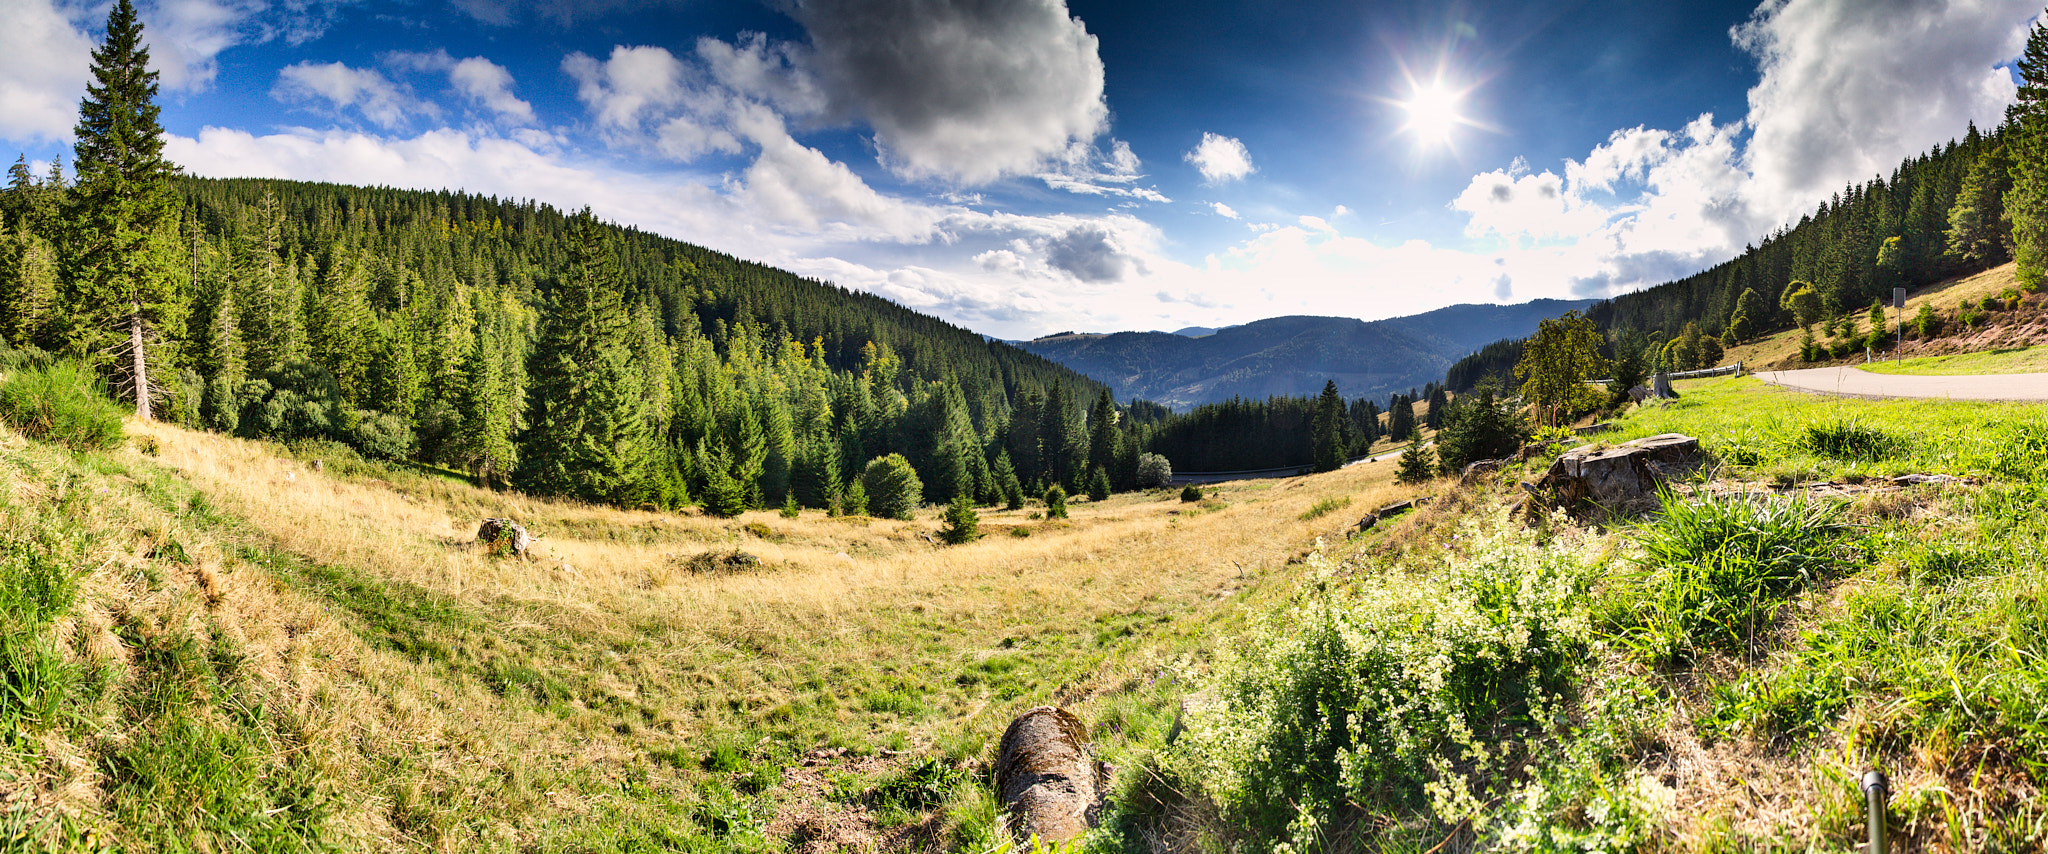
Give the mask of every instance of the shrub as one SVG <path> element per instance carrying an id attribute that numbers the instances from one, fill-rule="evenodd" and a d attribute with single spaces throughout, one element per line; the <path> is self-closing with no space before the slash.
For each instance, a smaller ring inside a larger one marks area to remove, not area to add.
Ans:
<path id="1" fill-rule="evenodd" d="M 1044 501 L 1047 506 L 1046 519 L 1063 518 L 1068 518 L 1066 503 L 1067 494 L 1064 488 L 1057 483 L 1047 488 L 1044 494 Z"/>
<path id="2" fill-rule="evenodd" d="M 1182 488 L 1179 499 L 1183 502 L 1199 502 L 1203 497 L 1203 491 L 1197 484 L 1189 483 Z"/>
<path id="3" fill-rule="evenodd" d="M 1930 339 L 1938 336 L 1941 331 L 1941 322 L 1939 316 L 1935 313 L 1930 304 L 1923 303 L 1914 317 L 1909 323 L 1912 327 L 1917 338 L 1924 339 Z"/>
<path id="4" fill-rule="evenodd" d="M 1547 551 L 1528 531 L 1488 534 L 1440 572 L 1398 576 L 1398 583 L 1318 584 L 1307 586 L 1287 609 L 1261 618 L 1243 640 L 1225 646 L 1186 706 L 1184 735 L 1162 757 L 1168 771 L 1200 788 L 1227 816 L 1264 840 L 1289 842 L 1291 850 L 1322 850 L 1315 842 L 1346 804 L 1380 816 L 1424 805 L 1445 825 L 1458 822 L 1492 794 L 1507 795 L 1529 746 L 1547 743 L 1544 726 L 1570 696 L 1574 676 L 1593 640 L 1583 604 L 1592 574 L 1565 549 Z M 1310 567 L 1328 574 L 1320 556 L 1313 556 Z"/>
<path id="5" fill-rule="evenodd" d="M 1444 415 L 1443 426 L 1436 439 L 1436 446 L 1443 470 L 1447 473 L 1462 471 L 1467 464 L 1482 460 L 1505 458 L 1514 454 L 1529 437 L 1529 430 L 1517 407 L 1511 402 L 1497 400 L 1492 388 L 1482 388 L 1474 395 L 1462 395 L 1452 402 Z"/>
<path id="6" fill-rule="evenodd" d="M 979 519 L 972 502 L 964 492 L 954 498 L 944 516 L 945 525 L 941 531 L 941 537 L 949 544 L 962 544 L 980 538 L 978 527 Z"/>
<path id="7" fill-rule="evenodd" d="M 866 494 L 866 501 L 870 514 L 877 517 L 908 520 L 922 501 L 922 483 L 913 467 L 901 454 L 891 454 L 870 460 L 860 478 Z"/>
<path id="8" fill-rule="evenodd" d="M 712 550 L 699 553 L 681 561 L 681 567 L 693 573 L 706 574 L 726 574 L 757 570 L 763 565 L 758 557 L 737 548 L 730 550 Z"/>
<path id="9" fill-rule="evenodd" d="M 56 443 L 80 451 L 104 450 L 117 446 L 123 439 L 122 415 L 124 410 L 99 392 L 97 381 L 75 362 L 59 362 L 40 367 L 18 370 L 0 384 L 0 418 L 29 438 Z"/>
<path id="10" fill-rule="evenodd" d="M 800 509 L 794 494 L 790 494 L 786 499 L 780 510 L 780 515 L 784 518 L 795 519 L 800 517 Z"/>
<path id="11" fill-rule="evenodd" d="M 1139 455 L 1136 476 L 1136 483 L 1139 488 L 1144 489 L 1162 488 L 1168 486 L 1172 477 L 1172 467 L 1169 460 L 1164 456 L 1152 453 L 1143 453 Z"/>
<path id="12" fill-rule="evenodd" d="M 1093 470 L 1087 482 L 1087 494 L 1091 501 L 1105 501 L 1111 493 L 1111 487 L 1108 475 L 1105 469 L 1097 465 Z"/>
<path id="13" fill-rule="evenodd" d="M 1347 496 L 1326 498 L 1317 502 L 1298 517 L 1304 521 L 1315 519 L 1334 511 L 1349 506 L 1352 502 L 1351 497 Z"/>
<path id="14" fill-rule="evenodd" d="M 347 432 L 347 442 L 366 458 L 392 460 L 410 459 L 417 448 L 417 440 L 409 420 L 398 415 L 374 411 L 354 412 L 354 422 Z"/>

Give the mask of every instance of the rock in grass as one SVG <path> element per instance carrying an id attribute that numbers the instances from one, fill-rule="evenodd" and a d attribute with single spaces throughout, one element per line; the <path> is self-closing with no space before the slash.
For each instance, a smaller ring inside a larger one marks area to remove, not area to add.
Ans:
<path id="1" fill-rule="evenodd" d="M 524 527 L 509 519 L 487 518 L 481 523 L 477 536 L 478 542 L 492 548 L 514 556 L 523 556 L 532 543 L 532 538 Z"/>
<path id="2" fill-rule="evenodd" d="M 1020 842 L 1036 837 L 1045 842 L 1065 842 L 1082 834 L 1091 824 L 1100 804 L 1102 768 L 1085 749 L 1086 729 L 1075 716 L 1057 707 L 1041 706 L 1023 713 L 1008 727 L 1001 740 L 996 767 L 997 788 L 1009 815 L 1009 828 Z"/>

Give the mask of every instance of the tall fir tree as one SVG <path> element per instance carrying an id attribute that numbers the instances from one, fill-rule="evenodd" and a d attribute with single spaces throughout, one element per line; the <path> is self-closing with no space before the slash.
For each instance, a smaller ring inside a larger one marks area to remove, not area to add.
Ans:
<path id="1" fill-rule="evenodd" d="M 1312 447 L 1311 451 L 1312 469 L 1317 472 L 1335 471 L 1343 466 L 1346 456 L 1345 411 L 1343 401 L 1333 380 L 1326 380 L 1326 385 L 1315 402 L 1311 434 Z"/>
<path id="2" fill-rule="evenodd" d="M 2020 281 L 2030 288 L 2040 288 L 2048 271 L 2048 18 L 2032 25 L 2025 48 L 2017 64 L 2021 79 L 2016 102 L 2009 108 L 2008 122 L 2012 129 L 2011 186 L 2004 198 L 2005 214 L 2012 224 L 2012 246 Z"/>
<path id="3" fill-rule="evenodd" d="M 176 251 L 177 200 L 170 185 L 177 168 L 164 158 L 158 107 L 154 104 L 158 74 L 148 68 L 149 50 L 142 40 L 142 25 L 130 0 L 117 0 L 110 13 L 106 36 L 92 55 L 92 75 L 75 130 L 75 183 L 66 217 L 70 233 L 66 241 L 68 345 L 107 367 L 118 387 L 133 397 L 137 418 L 153 419 L 152 397 L 162 394 L 175 357 L 173 334 L 183 326 L 184 303 Z"/>
<path id="4" fill-rule="evenodd" d="M 520 482 L 533 491 L 567 495 L 588 501 L 621 504 L 637 503 L 653 450 L 647 418 L 642 411 L 642 379 L 629 361 L 628 318 L 620 299 L 623 281 L 610 233 L 587 208 L 576 216 L 569 243 L 568 266 L 554 290 L 551 309 L 545 313 L 531 361 L 530 427 L 522 438 Z"/>

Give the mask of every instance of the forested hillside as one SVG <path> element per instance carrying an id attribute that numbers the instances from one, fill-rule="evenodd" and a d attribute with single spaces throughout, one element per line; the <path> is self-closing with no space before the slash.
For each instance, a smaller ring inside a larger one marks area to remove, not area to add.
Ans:
<path id="1" fill-rule="evenodd" d="M 1036 356 L 883 300 L 630 228 L 605 225 L 531 201 L 275 181 L 178 178 L 171 238 L 154 247 L 169 282 L 145 351 L 154 364 L 147 382 L 161 417 L 241 435 L 345 442 L 365 454 L 456 467 L 482 479 L 615 503 L 667 505 L 716 500 L 724 510 L 797 501 L 823 507 L 869 459 L 901 452 L 925 475 L 928 497 L 944 501 L 963 488 L 989 498 L 1003 491 L 1000 470 L 1013 465 L 1023 479 L 1078 481 L 1087 468 L 1066 455 L 1087 450 L 1082 437 L 1039 452 L 1040 427 L 1080 435 L 1083 404 L 1102 395 L 1102 386 Z M 118 381 L 124 368 L 87 345 L 105 336 L 77 306 L 89 298 L 65 246 L 75 238 L 76 191 L 58 172 L 39 179 L 18 162 L 0 203 L 0 334 L 15 345 L 84 356 Z M 604 461 L 560 459 L 581 424 L 549 432 L 538 408 L 555 391 L 603 393 L 597 416 L 613 417 Z M 545 473 L 551 464 L 608 466 L 607 474 L 573 483 Z M 578 381 L 607 382 L 604 366 L 630 368 L 608 389 L 569 389 Z"/>

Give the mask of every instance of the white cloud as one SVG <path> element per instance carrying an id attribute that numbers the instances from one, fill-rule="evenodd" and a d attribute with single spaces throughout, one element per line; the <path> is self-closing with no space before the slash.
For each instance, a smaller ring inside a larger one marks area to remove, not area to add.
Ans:
<path id="1" fill-rule="evenodd" d="M 1104 72 L 1096 38 L 1066 8 L 1063 0 L 1015 0 L 998 3 L 935 3 L 922 0 L 805 0 L 791 11 L 808 33 L 815 75 L 828 89 L 835 110 L 873 127 L 885 164 L 903 176 L 978 185 L 1006 175 L 1028 173 L 1065 151 L 1072 140 L 1091 140 L 1106 128 L 1108 112 L 1103 96 Z"/>
<path id="2" fill-rule="evenodd" d="M 1238 139 L 1205 132 L 1199 144 L 1184 155 L 1184 160 L 1195 165 L 1206 183 L 1214 184 L 1243 179 L 1256 170 L 1245 145 Z"/>
<path id="3" fill-rule="evenodd" d="M 615 47 L 610 57 L 602 62 L 580 52 L 566 56 L 561 66 L 578 84 L 578 97 L 592 112 L 601 128 L 613 130 L 639 130 L 647 114 L 659 114 L 682 103 L 690 93 L 686 85 L 689 69 L 668 50 L 658 47 L 633 47 L 620 45 Z"/>
<path id="4" fill-rule="evenodd" d="M 507 69 L 481 56 L 457 60 L 444 50 L 437 50 L 431 53 L 394 52 L 383 55 L 382 62 L 392 68 L 447 74 L 452 89 L 476 106 L 484 108 L 498 119 L 515 124 L 532 124 L 536 117 L 531 104 L 513 94 L 514 80 Z"/>
<path id="5" fill-rule="evenodd" d="M 93 43 L 71 19 L 48 2 L 28 1 L 10 10 L 5 26 L 0 26 L 0 136 L 18 140 L 37 139 L 67 141 L 76 122 L 78 101 L 84 95 Z"/>
<path id="6" fill-rule="evenodd" d="M 372 69 L 356 69 L 339 62 L 329 63 L 301 62 L 282 68 L 271 93 L 273 98 L 282 102 L 301 103 L 324 99 L 336 110 L 353 108 L 374 124 L 389 129 L 406 123 L 411 116 L 439 114 L 434 105 L 416 99 L 381 73 Z"/>
<path id="7" fill-rule="evenodd" d="M 1730 36 L 1759 59 L 1762 75 L 1749 94 L 1749 115 L 1724 125 L 1705 114 L 1675 132 L 1639 127 L 1616 131 L 1582 161 L 1566 161 L 1562 175 L 1547 170 L 1531 175 L 1525 162 L 1475 176 L 1451 207 L 1470 216 L 1467 234 L 1498 237 L 1517 247 L 1525 241 L 1551 241 L 1575 266 L 1544 268 L 1581 295 L 1606 296 L 1683 277 L 1734 255 L 1770 230 L 1795 219 L 1838 190 L 1888 173 L 1902 161 L 1959 135 L 1968 121 L 1994 127 L 2013 98 L 2012 77 L 1998 66 L 2019 52 L 2033 7 L 2025 0 L 1970 0 L 1941 4 L 1886 0 L 1770 0 Z M 1523 269 L 1514 281 L 1531 286 L 1531 272 Z"/>
<path id="8" fill-rule="evenodd" d="M 803 46 L 785 42 L 771 43 L 762 33 L 745 34 L 735 45 L 708 36 L 697 41 L 696 55 L 705 65 L 711 78 L 737 95 L 767 103 L 787 116 L 810 117 L 824 113 L 828 108 L 827 98 L 805 64 L 808 54 Z"/>
<path id="9" fill-rule="evenodd" d="M 1211 206 L 1216 214 L 1234 220 L 1241 218 L 1238 212 L 1226 204 L 1219 202 L 1212 202 Z"/>
<path id="10" fill-rule="evenodd" d="M 1151 187 L 1134 186 L 1146 176 L 1141 172 L 1142 164 L 1126 141 L 1111 138 L 1110 150 L 1105 152 L 1092 142 L 1073 141 L 1048 170 L 1035 176 L 1050 188 L 1080 195 L 1108 196 L 1158 203 L 1170 203 L 1171 199 Z"/>

